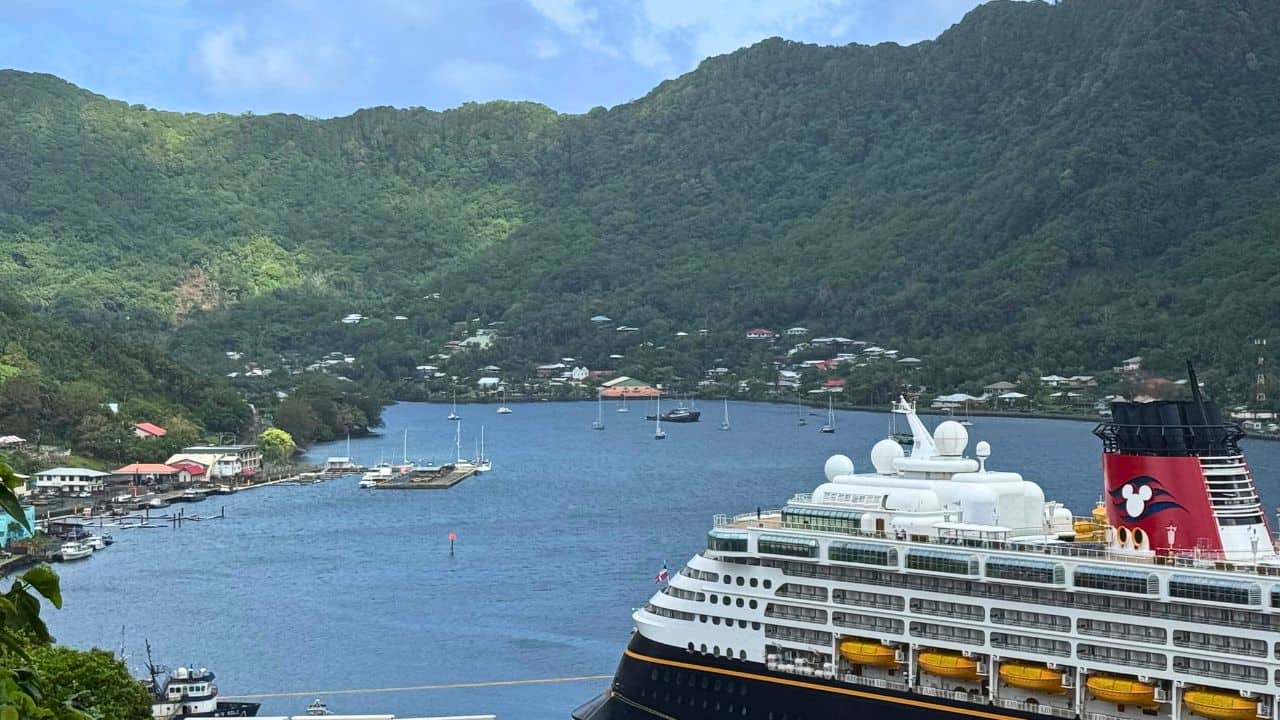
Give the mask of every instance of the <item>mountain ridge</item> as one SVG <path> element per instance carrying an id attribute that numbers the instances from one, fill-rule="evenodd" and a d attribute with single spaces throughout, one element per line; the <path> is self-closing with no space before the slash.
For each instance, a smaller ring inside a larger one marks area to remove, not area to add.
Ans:
<path id="1" fill-rule="evenodd" d="M 1280 84 L 1267 69 L 1280 65 L 1280 10 L 1264 2 L 1074 0 L 1057 4 L 996 2 L 977 7 L 936 39 L 910 45 L 813 46 L 774 38 L 706 61 L 630 103 L 571 116 L 529 103 L 470 104 L 446 111 L 370 108 L 339 118 L 166 114 L 84 98 L 77 125 L 47 105 L 42 119 L 0 98 L 0 153 L 28 161 L 0 174 L 0 191 L 15 188 L 18 201 L 0 199 L 0 240 L 17 246 L 27 265 L 0 251 L 0 281 L 39 279 L 27 297 L 56 316 L 122 328 L 121 315 L 156 337 L 174 332 L 174 287 L 198 267 L 236 304 L 186 314 L 177 338 L 266 353 L 378 342 L 332 329 L 334 305 L 413 316 L 411 327 L 374 352 L 421 357 L 447 337 L 454 321 L 476 317 L 507 322 L 512 358 L 555 357 L 577 346 L 597 366 L 606 366 L 610 343 L 598 342 L 585 318 L 600 311 L 659 336 L 690 325 L 812 324 L 918 347 L 940 365 L 934 384 L 979 375 L 1025 366 L 1090 369 L 1142 351 L 1173 362 L 1186 353 L 1236 367 L 1248 336 L 1274 332 L 1276 249 L 1279 133 L 1266 122 L 1280 107 Z M 50 279 L 63 254 L 89 268 L 74 286 Z M 232 337 L 230 327 L 268 323 L 256 344 Z M 443 291 L 441 303 L 422 302 L 427 291 Z M 89 188 L 65 179 L 86 172 Z M 39 182 L 22 188 L 24 167 Z"/>

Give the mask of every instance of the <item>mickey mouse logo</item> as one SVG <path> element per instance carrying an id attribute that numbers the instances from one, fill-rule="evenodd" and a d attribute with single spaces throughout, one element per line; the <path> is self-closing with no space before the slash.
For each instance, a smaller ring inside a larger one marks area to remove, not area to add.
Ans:
<path id="1" fill-rule="evenodd" d="M 1122 508 L 1130 521 L 1138 521 L 1162 511 L 1174 508 L 1186 510 L 1174 498 L 1170 492 L 1164 489 L 1159 481 L 1152 477 L 1143 475 L 1135 477 L 1109 493 L 1113 500 L 1113 506 Z"/>
<path id="2" fill-rule="evenodd" d="M 1124 505 L 1126 513 L 1132 518 L 1140 518 L 1143 514 L 1146 502 L 1151 499 L 1153 491 L 1150 485 L 1138 486 L 1135 490 L 1135 486 L 1131 484 L 1125 484 L 1121 489 L 1121 494 L 1125 501 Z"/>

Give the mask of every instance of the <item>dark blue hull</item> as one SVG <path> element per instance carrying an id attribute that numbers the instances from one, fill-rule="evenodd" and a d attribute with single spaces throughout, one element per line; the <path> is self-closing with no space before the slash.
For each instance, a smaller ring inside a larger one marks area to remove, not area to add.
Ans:
<path id="1" fill-rule="evenodd" d="M 847 685 L 835 681 L 771 672 L 763 664 L 704 655 L 655 643 L 635 633 L 624 654 L 610 689 L 573 711 L 573 720 L 702 720 L 740 718 L 751 720 L 833 720 L 840 717 L 855 720 L 1024 720 L 1046 716 L 998 708 L 982 702 L 968 703 L 885 689 Z"/>

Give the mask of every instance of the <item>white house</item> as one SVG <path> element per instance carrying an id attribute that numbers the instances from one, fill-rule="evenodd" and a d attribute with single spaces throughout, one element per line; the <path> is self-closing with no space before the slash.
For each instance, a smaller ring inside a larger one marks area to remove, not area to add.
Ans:
<path id="1" fill-rule="evenodd" d="M 775 333 L 771 330 L 760 328 L 754 328 L 756 329 L 751 329 L 746 332 L 746 338 L 752 340 L 771 340 L 775 338 Z"/>
<path id="2" fill-rule="evenodd" d="M 478 387 L 485 390 L 491 390 L 497 388 L 501 383 L 501 377 L 486 376 L 479 379 L 477 382 Z"/>
<path id="3" fill-rule="evenodd" d="M 108 473 L 85 468 L 57 467 L 35 473 L 34 487 L 38 490 L 55 490 L 61 492 L 98 492 L 103 490 Z"/>
<path id="4" fill-rule="evenodd" d="M 791 336 L 803 336 L 808 334 L 808 329 L 806 328 L 797 326 L 786 329 L 786 335 Z"/>
<path id="5" fill-rule="evenodd" d="M 590 376 L 590 372 L 588 368 L 584 366 L 575 366 L 570 372 L 570 378 L 576 382 L 581 382 L 585 380 Z"/>

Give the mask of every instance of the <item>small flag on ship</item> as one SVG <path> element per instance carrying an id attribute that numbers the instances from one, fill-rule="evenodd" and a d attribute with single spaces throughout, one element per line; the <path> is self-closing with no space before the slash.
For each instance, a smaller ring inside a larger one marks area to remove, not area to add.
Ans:
<path id="1" fill-rule="evenodd" d="M 669 576 L 668 570 L 665 561 L 662 568 L 656 575 L 654 581 L 655 583 L 659 583 L 668 580 Z"/>

